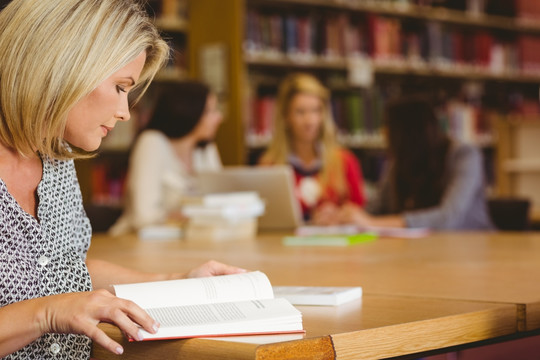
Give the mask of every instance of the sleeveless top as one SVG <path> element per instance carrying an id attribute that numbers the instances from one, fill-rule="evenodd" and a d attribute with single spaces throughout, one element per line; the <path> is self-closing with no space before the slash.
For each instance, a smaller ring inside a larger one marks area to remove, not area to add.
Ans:
<path id="1" fill-rule="evenodd" d="M 85 264 L 86 254 L 90 243 L 91 233 L 91 226 L 83 208 L 82 199 L 73 161 L 52 160 L 42 156 L 43 174 L 37 189 L 38 199 L 37 219 L 23 210 L 9 192 L 4 182 L 0 179 L 0 306 L 5 306 L 19 301 L 63 293 L 88 291 L 92 290 L 91 279 Z M 46 334 L 4 359 L 90 359 L 91 340 L 84 335 L 66 334 Z"/>

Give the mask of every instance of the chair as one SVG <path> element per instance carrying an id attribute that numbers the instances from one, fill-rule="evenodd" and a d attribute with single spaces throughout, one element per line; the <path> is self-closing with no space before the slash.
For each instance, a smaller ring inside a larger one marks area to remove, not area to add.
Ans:
<path id="1" fill-rule="evenodd" d="M 531 206 L 530 200 L 523 198 L 492 198 L 488 200 L 488 211 L 492 221 L 499 230 L 514 231 L 524 231 L 530 229 L 530 217 L 529 213 Z"/>
<path id="2" fill-rule="evenodd" d="M 106 232 L 116 221 L 120 216 L 122 212 L 122 208 L 120 207 L 101 205 L 89 204 L 85 204 L 84 208 L 92 226 L 93 233 L 102 232 Z"/>

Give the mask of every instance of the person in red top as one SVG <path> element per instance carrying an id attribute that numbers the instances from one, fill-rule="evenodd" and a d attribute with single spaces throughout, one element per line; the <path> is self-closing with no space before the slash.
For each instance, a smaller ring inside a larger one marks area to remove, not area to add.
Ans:
<path id="1" fill-rule="evenodd" d="M 359 163 L 354 154 L 338 145 L 336 138 L 336 131 L 331 112 L 329 91 L 312 75 L 301 73 L 295 73 L 286 77 L 280 85 L 277 102 L 272 142 L 259 161 L 260 165 L 290 164 L 295 172 L 296 191 L 297 197 L 302 206 L 304 219 L 318 225 L 330 225 L 340 223 L 342 209 L 359 208 L 364 207 L 363 178 Z"/>

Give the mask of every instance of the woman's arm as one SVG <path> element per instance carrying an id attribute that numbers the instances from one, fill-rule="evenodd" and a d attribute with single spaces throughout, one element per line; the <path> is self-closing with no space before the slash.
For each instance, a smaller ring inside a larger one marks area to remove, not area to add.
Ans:
<path id="1" fill-rule="evenodd" d="M 46 333 L 69 333 L 84 334 L 100 345 L 114 353 L 120 354 L 124 351 L 119 344 L 111 339 L 101 330 L 96 326 L 101 322 L 115 323 L 122 331 L 135 340 L 141 340 L 138 323 L 148 332 L 155 333 L 159 325 L 142 309 L 130 301 L 118 298 L 106 291 L 99 291 L 61 294 L 17 302 L 0 308 L 0 358 L 10 354 L 24 347 Z"/>
<path id="2" fill-rule="evenodd" d="M 369 227 L 386 227 L 403 228 L 408 226 L 403 215 L 393 215 L 373 216 L 355 204 L 348 203 L 343 206 L 342 207 L 339 214 L 340 223 L 353 224 Z"/>
<path id="3" fill-rule="evenodd" d="M 127 268 L 105 261 L 94 259 L 90 259 L 86 261 L 94 289 L 105 289 L 113 293 L 112 285 L 118 284 L 157 281 L 210 276 L 225 275 L 245 272 L 246 270 L 240 268 L 214 261 L 209 261 L 194 269 L 186 273 L 147 273 Z"/>
<path id="4" fill-rule="evenodd" d="M 94 341 L 114 353 L 120 354 L 124 351 L 119 344 L 111 339 L 101 330 L 96 326 L 101 322 L 107 322 L 115 324 L 127 335 L 136 340 L 141 339 L 139 332 L 139 325 L 151 333 L 155 333 L 159 325 L 142 309 L 130 301 L 118 298 L 112 294 L 112 284 L 163 280 L 188 277 L 201 277 L 245 272 L 245 270 L 214 261 L 210 261 L 196 268 L 185 274 L 176 273 L 172 274 L 150 274 L 127 269 L 104 261 L 94 260 L 88 260 L 87 264 L 96 290 L 91 292 L 69 293 L 50 296 L 17 302 L 0 308 L 0 358 L 10 354 L 24 347 L 46 333 L 73 333 L 86 335 Z"/>
<path id="5" fill-rule="evenodd" d="M 162 206 L 162 180 L 161 175 L 164 170 L 162 164 L 164 156 L 163 153 L 166 139 L 156 132 L 144 132 L 139 137 L 130 158 L 129 169 L 128 192 L 131 200 L 133 223 L 138 226 L 158 223 L 166 219 L 166 213 Z"/>
<path id="6" fill-rule="evenodd" d="M 443 195 L 439 206 L 427 209 L 408 212 L 404 214 L 407 223 L 409 227 L 427 227 L 435 229 L 457 229 L 462 228 L 467 215 L 467 210 L 471 205 L 474 200 L 475 193 L 483 186 L 483 170 L 481 153 L 477 148 L 468 145 L 464 145 L 456 149 L 452 157 L 449 175 L 450 179 Z"/>

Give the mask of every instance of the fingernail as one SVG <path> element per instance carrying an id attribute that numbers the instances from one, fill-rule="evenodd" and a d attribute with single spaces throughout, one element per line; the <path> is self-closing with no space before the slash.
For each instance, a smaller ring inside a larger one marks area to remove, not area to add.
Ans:
<path id="1" fill-rule="evenodd" d="M 159 328 L 159 324 L 157 322 L 153 324 L 153 329 L 155 334 L 157 332 Z"/>
<path id="2" fill-rule="evenodd" d="M 141 330 L 140 329 L 137 333 L 137 339 L 138 341 L 142 341 L 144 338 L 143 334 Z"/>
<path id="3" fill-rule="evenodd" d="M 124 350 L 121 346 L 120 346 L 116 348 L 116 354 L 120 355 L 123 354 Z"/>

